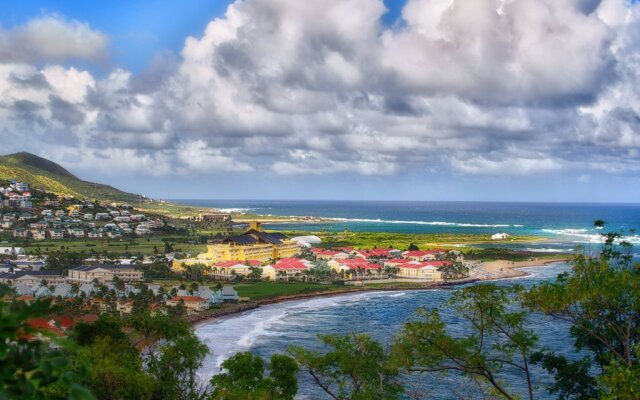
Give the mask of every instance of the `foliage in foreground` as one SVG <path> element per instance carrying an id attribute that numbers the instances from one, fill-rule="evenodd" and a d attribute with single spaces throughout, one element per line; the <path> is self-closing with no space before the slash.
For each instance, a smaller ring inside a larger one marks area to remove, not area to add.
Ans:
<path id="1" fill-rule="evenodd" d="M 546 370 L 553 381 L 546 389 L 560 399 L 640 399 L 640 266 L 632 264 L 630 248 L 617 234 L 606 235 L 601 253 L 595 256 L 579 255 L 574 259 L 572 271 L 528 290 L 516 285 L 481 284 L 457 290 L 445 306 L 454 311 L 455 321 L 447 323 L 438 309 L 423 309 L 416 320 L 407 322 L 389 350 L 367 335 L 321 336 L 322 352 L 292 346 L 288 355 L 273 355 L 268 364 L 259 356 L 242 352 L 224 362 L 222 373 L 213 377 L 208 387 L 200 386 L 196 373 L 208 351 L 188 324 L 180 319 L 140 311 L 126 317 L 105 313 L 93 324 L 78 324 L 68 339 L 63 340 L 31 328 L 27 321 L 51 312 L 48 303 L 0 302 L 0 399 L 177 399 L 182 400 L 293 399 L 298 389 L 297 372 L 309 375 L 321 391 L 331 398 L 340 400 L 397 399 L 405 393 L 402 380 L 408 375 L 429 385 L 429 378 L 454 378 L 457 387 L 469 383 L 475 392 L 472 397 L 507 399 L 534 399 L 541 384 L 532 372 L 534 368 Z M 568 326 L 576 356 L 569 357 L 541 347 L 534 326 L 543 319 Z M 0 287 L 0 299 L 6 293 Z"/>

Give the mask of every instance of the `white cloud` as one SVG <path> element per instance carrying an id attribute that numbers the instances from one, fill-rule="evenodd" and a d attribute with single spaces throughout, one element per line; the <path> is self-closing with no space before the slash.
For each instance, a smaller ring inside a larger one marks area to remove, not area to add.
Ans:
<path id="1" fill-rule="evenodd" d="M 543 158 L 536 159 L 532 158 L 511 158 L 491 160 L 480 156 L 467 159 L 460 159 L 454 158 L 451 162 L 452 166 L 459 172 L 470 174 L 497 175 L 529 175 L 557 171 L 563 167 L 556 161 L 551 159 Z"/>
<path id="2" fill-rule="evenodd" d="M 246 172 L 267 165 L 273 174 L 340 174 L 391 175 L 406 171 L 436 170 L 478 175 L 532 175 L 567 170 L 588 174 L 590 170 L 619 174 L 634 172 L 640 160 L 640 25 L 637 8 L 616 0 L 598 2 L 537 0 L 501 1 L 409 0 L 402 13 L 404 22 L 386 28 L 379 20 L 386 11 L 381 0 L 327 0 L 308 2 L 292 0 L 249 0 L 232 3 L 224 16 L 211 21 L 201 36 L 187 38 L 179 60 L 154 61 L 149 70 L 139 75 L 116 69 L 100 80 L 78 69 L 50 64 L 37 68 L 37 61 L 70 58 L 101 59 L 107 38 L 82 23 L 50 17 L 0 33 L 0 54 L 15 45 L 8 38 L 21 38 L 26 52 L 0 63 L 0 132 L 25 133 L 31 138 L 12 142 L 12 146 L 39 146 L 43 149 L 54 142 L 69 150 L 96 155 L 78 158 L 85 168 L 96 168 L 104 158 L 117 170 L 118 163 L 131 156 L 139 170 L 151 174 Z M 46 51 L 28 41 L 43 29 L 71 35 L 69 48 Z"/>
<path id="3" fill-rule="evenodd" d="M 108 40 L 107 36 L 100 32 L 92 29 L 88 24 L 73 20 L 68 21 L 56 16 L 47 16 L 30 20 L 27 24 L 10 29 L 0 29 L 0 63 L 17 62 L 35 63 L 40 62 L 59 62 L 71 59 L 79 59 L 102 63 L 107 60 L 107 50 Z"/>

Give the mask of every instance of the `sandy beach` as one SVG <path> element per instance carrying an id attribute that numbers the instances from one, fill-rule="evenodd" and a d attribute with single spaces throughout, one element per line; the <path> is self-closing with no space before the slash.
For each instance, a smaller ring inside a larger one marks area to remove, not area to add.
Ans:
<path id="1" fill-rule="evenodd" d="M 519 270 L 519 268 L 545 265 L 557 262 L 567 261 L 570 257 L 559 257 L 540 260 L 515 261 L 499 260 L 479 263 L 476 268 L 472 268 L 472 276 L 476 277 L 481 280 L 488 280 L 503 279 L 516 277 L 527 276 L 526 272 Z"/>

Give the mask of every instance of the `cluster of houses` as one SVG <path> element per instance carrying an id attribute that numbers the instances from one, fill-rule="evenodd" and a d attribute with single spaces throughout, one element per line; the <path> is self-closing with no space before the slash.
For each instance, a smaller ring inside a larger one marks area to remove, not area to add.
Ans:
<path id="1" fill-rule="evenodd" d="M 87 200 L 78 200 L 66 197 L 40 199 L 35 207 L 30 194 L 27 183 L 13 182 L 9 188 L 0 187 L 1 204 L 0 217 L 0 231 L 11 231 L 16 238 L 37 240 L 87 239 L 119 239 L 126 235 L 132 235 L 143 236 L 151 234 L 154 230 L 161 229 L 165 224 L 164 220 L 149 218 L 142 214 L 134 213 L 132 207 L 126 204 L 119 205 L 115 204 L 105 208 Z"/>
<path id="2" fill-rule="evenodd" d="M 29 302 L 39 298 L 49 298 L 60 299 L 83 298 L 103 312 L 111 305 L 103 299 L 105 293 L 113 292 L 118 300 L 115 304 L 116 310 L 122 313 L 130 313 L 133 306 L 132 296 L 139 294 L 142 287 L 146 287 L 156 296 L 161 296 L 166 306 L 175 306 L 180 303 L 184 305 L 188 313 L 195 313 L 206 309 L 215 304 L 238 301 L 238 293 L 230 286 L 225 286 L 215 291 L 206 286 L 200 286 L 196 289 L 188 290 L 175 287 L 163 290 L 159 284 L 142 284 L 143 273 L 130 265 L 94 265 L 70 268 L 66 277 L 55 272 L 43 270 L 37 271 L 0 272 L 0 282 L 13 288 L 16 299 Z M 117 281 L 123 282 L 117 285 Z"/>
<path id="3" fill-rule="evenodd" d="M 419 250 L 405 251 L 381 248 L 361 250 L 350 248 L 324 249 L 317 248 L 310 248 L 309 252 L 316 258 L 316 262 L 304 258 L 292 257 L 281 258 L 274 262 L 266 263 L 256 260 L 232 260 L 220 261 L 206 266 L 205 271 L 211 278 L 230 280 L 240 276 L 274 281 L 283 280 L 302 279 L 305 275 L 309 275 L 318 265 L 318 260 L 325 261 L 332 272 L 346 279 L 358 280 L 367 279 L 379 279 L 391 277 L 412 280 L 419 280 L 437 282 L 444 280 L 441 269 L 457 261 L 463 261 L 462 253 L 443 250 Z M 173 268 L 178 272 L 182 271 L 183 267 Z"/>
<path id="4" fill-rule="evenodd" d="M 0 186 L 0 208 L 18 208 L 27 210 L 33 207 L 32 197 L 28 183 L 19 182 L 12 180 L 7 188 Z"/>

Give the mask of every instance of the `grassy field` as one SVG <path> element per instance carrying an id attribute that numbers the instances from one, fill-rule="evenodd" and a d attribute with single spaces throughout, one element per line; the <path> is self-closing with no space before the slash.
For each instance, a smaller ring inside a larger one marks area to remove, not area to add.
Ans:
<path id="1" fill-rule="evenodd" d="M 316 293 L 330 290 L 341 289 L 345 289 L 345 286 L 331 285 L 324 285 L 309 283 L 286 283 L 264 282 L 255 282 L 250 283 L 242 283 L 234 285 L 240 297 L 249 297 L 252 301 L 261 300 L 282 296 L 286 296 L 305 293 Z"/>
<path id="2" fill-rule="evenodd" d="M 92 253 L 90 252 L 102 253 L 106 252 L 118 254 L 133 253 L 141 253 L 147 255 L 151 255 L 155 254 L 155 248 L 160 254 L 164 254 L 164 238 L 174 243 L 174 251 L 192 253 L 206 252 L 206 245 L 182 243 L 175 242 L 176 239 L 184 240 L 178 237 L 152 237 L 147 240 L 146 238 L 141 238 L 129 240 L 101 240 L 97 241 L 91 240 L 75 240 L 53 241 L 49 240 L 36 242 L 31 242 L 26 248 L 22 242 L 10 242 L 17 247 L 25 247 L 25 251 L 30 254 L 36 253 L 39 247 L 41 253 L 46 253 L 47 251 L 58 250 L 63 246 L 68 251 Z"/>
<path id="3" fill-rule="evenodd" d="M 497 242 L 491 240 L 490 235 L 474 234 L 443 233 L 441 234 L 412 234 L 396 233 L 374 232 L 346 232 L 338 233 L 316 232 L 292 231 L 284 231 L 284 233 L 291 236 L 312 235 L 319 236 L 322 240 L 322 247 L 352 246 L 358 248 L 391 247 L 401 249 L 405 249 L 412 243 L 416 245 L 421 249 L 428 249 L 442 247 L 450 247 L 453 245 L 466 245 L 496 243 L 504 243 L 504 241 Z M 511 242 L 527 242 L 544 241 L 544 238 L 536 236 L 515 236 L 510 239 Z"/>
<path id="4" fill-rule="evenodd" d="M 259 282 L 247 282 L 235 283 L 231 285 L 238 291 L 239 296 L 248 298 L 252 301 L 264 300 L 284 296 L 288 296 L 307 293 L 318 293 L 338 289 L 355 289 L 355 287 L 340 285 L 324 285 L 312 283 L 308 283 L 294 282 L 290 283 L 257 281 Z M 153 282 L 161 285 L 168 290 L 172 287 L 184 284 L 188 289 L 193 282 L 186 280 L 184 281 L 176 280 L 157 280 Z M 210 282 L 205 283 L 213 289 L 215 289 L 218 282 Z M 204 285 L 200 282 L 194 282 L 198 285 Z M 229 282 L 219 282 L 223 285 Z"/>

